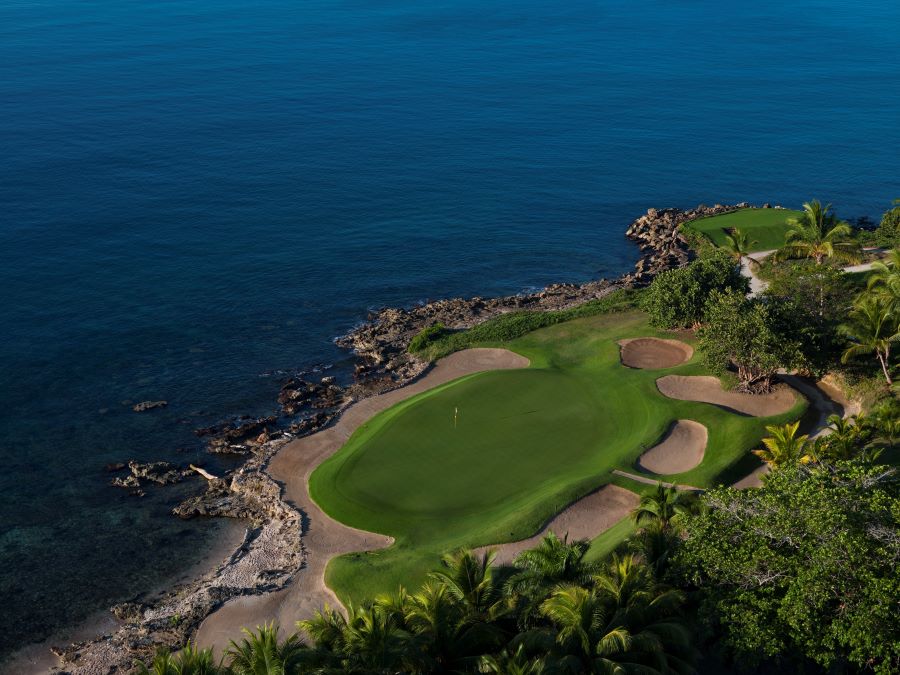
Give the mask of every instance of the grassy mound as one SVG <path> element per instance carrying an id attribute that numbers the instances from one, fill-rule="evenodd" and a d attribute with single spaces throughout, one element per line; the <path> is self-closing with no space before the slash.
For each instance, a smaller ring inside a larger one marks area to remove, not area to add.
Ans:
<path id="1" fill-rule="evenodd" d="M 796 218 L 802 214 L 799 210 L 748 208 L 725 214 L 694 220 L 686 223 L 683 227 L 703 234 L 719 247 L 725 243 L 725 235 L 733 228 L 740 229 L 757 242 L 752 246 L 751 251 L 761 251 L 779 248 L 784 245 L 785 234 L 790 227 L 787 223 L 788 218 Z"/>
<path id="2" fill-rule="evenodd" d="M 326 580 L 342 599 L 359 600 L 396 587 L 401 582 L 414 586 L 437 564 L 440 553 L 461 546 L 477 546 L 527 538 L 570 503 L 611 480 L 612 468 L 631 470 L 640 454 L 658 441 L 675 419 L 694 419 L 710 429 L 708 450 L 701 465 L 676 477 L 679 482 L 708 486 L 759 442 L 766 424 L 798 417 L 805 403 L 780 417 L 761 419 L 736 415 L 710 405 L 667 399 L 656 390 L 656 378 L 667 373 L 702 374 L 696 360 L 671 369 L 648 371 L 629 369 L 620 364 L 618 339 L 662 334 L 649 327 L 644 314 L 632 311 L 578 319 L 544 328 L 503 343 L 532 360 L 529 369 L 482 373 L 465 377 L 402 402 L 361 426 L 344 447 L 312 473 L 310 495 L 328 514 L 348 525 L 393 536 L 397 542 L 387 550 L 347 555 L 330 563 Z"/>

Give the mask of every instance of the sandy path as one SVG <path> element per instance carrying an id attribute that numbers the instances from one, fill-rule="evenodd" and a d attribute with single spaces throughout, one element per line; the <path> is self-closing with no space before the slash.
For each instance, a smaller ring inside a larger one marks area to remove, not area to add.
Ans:
<path id="1" fill-rule="evenodd" d="M 621 363 L 628 367 L 640 369 L 658 369 L 674 367 L 690 360 L 693 355 L 693 347 L 679 340 L 648 337 L 619 340 Z"/>
<path id="2" fill-rule="evenodd" d="M 674 399 L 709 403 L 742 414 L 759 417 L 765 417 L 785 413 L 795 405 L 797 399 L 792 389 L 786 385 L 777 385 L 770 394 L 747 394 L 723 390 L 719 379 L 711 376 L 691 376 L 669 375 L 658 379 L 656 383 L 659 391 L 664 395 Z"/>
<path id="3" fill-rule="evenodd" d="M 604 486 L 573 503 L 555 516 L 534 536 L 519 541 L 475 549 L 479 554 L 491 548 L 497 552 L 495 564 L 509 564 L 522 551 L 537 546 L 543 537 L 552 532 L 561 538 L 568 535 L 569 539 L 592 539 L 611 527 L 624 518 L 637 506 L 640 500 L 638 495 L 626 489 L 611 484 Z"/>
<path id="4" fill-rule="evenodd" d="M 342 447 L 356 429 L 376 414 L 407 398 L 466 375 L 490 370 L 524 368 L 530 364 L 527 358 L 508 350 L 479 348 L 460 351 L 441 360 L 421 378 L 404 387 L 360 401 L 346 410 L 336 424 L 312 435 L 293 441 L 280 450 L 272 460 L 268 469 L 273 478 L 283 483 L 285 498 L 305 514 L 306 524 L 302 542 L 307 555 L 307 562 L 285 589 L 263 595 L 239 597 L 228 602 L 202 622 L 196 637 L 199 646 L 224 648 L 230 640 L 240 637 L 242 627 L 252 627 L 274 619 L 287 630 L 293 630 L 295 620 L 309 617 L 325 604 L 340 606 L 337 598 L 324 583 L 325 566 L 332 557 L 351 552 L 385 547 L 393 543 L 390 537 L 345 526 L 326 515 L 310 498 L 307 490 L 308 478 L 318 465 Z"/>
<path id="5" fill-rule="evenodd" d="M 626 478 L 642 484 L 653 485 L 661 484 L 666 487 L 673 487 L 683 491 L 702 492 L 704 488 L 683 484 L 677 484 L 664 481 L 644 475 L 640 475 L 616 469 L 611 472 L 618 476 Z"/>
<path id="6" fill-rule="evenodd" d="M 708 430 L 704 425 L 692 420 L 678 420 L 673 423 L 661 442 L 644 452 L 637 461 L 638 467 L 645 471 L 662 475 L 667 475 L 685 472 L 699 465 L 703 459 L 708 440 Z"/>

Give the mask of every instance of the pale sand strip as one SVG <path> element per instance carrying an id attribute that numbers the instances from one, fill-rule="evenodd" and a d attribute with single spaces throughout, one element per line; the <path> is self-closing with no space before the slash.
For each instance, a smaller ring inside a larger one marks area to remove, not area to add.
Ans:
<path id="1" fill-rule="evenodd" d="M 455 353 L 441 360 L 423 377 L 401 388 L 359 401 L 344 412 L 336 424 L 312 435 L 293 441 L 280 450 L 270 463 L 268 470 L 272 477 L 283 483 L 285 498 L 305 514 L 306 520 L 302 542 L 307 555 L 306 564 L 287 587 L 269 594 L 239 597 L 228 602 L 202 622 L 196 637 L 199 646 L 214 646 L 221 650 L 233 639 L 241 637 L 241 628 L 275 620 L 287 631 L 292 631 L 296 620 L 310 617 L 325 604 L 341 605 L 324 581 L 325 567 L 332 557 L 352 552 L 384 548 L 392 543 L 392 538 L 345 526 L 326 515 L 308 496 L 308 478 L 316 467 L 342 447 L 357 428 L 378 413 L 410 397 L 463 376 L 491 370 L 524 368 L 530 364 L 525 357 L 505 349 L 471 349 Z"/>
<path id="2" fill-rule="evenodd" d="M 685 472 L 699 465 L 703 459 L 708 440 L 708 432 L 705 426 L 696 421 L 684 419 L 673 423 L 661 442 L 644 452 L 637 461 L 638 467 L 645 471 L 662 475 L 669 475 Z"/>
<path id="3" fill-rule="evenodd" d="M 770 394 L 748 394 L 724 390 L 718 378 L 710 376 L 694 376 L 668 375 L 658 379 L 656 383 L 659 391 L 664 395 L 674 399 L 709 403 L 726 409 L 730 411 L 758 417 L 766 417 L 784 413 L 790 410 L 797 401 L 796 395 L 788 385 L 776 385 Z"/>
<path id="4" fill-rule="evenodd" d="M 536 534 L 529 538 L 509 543 L 483 547 L 475 550 L 480 554 L 490 549 L 497 551 L 496 564 L 509 564 L 522 551 L 537 546 L 543 537 L 552 532 L 561 538 L 568 535 L 569 540 L 594 538 L 627 516 L 638 504 L 640 499 L 638 494 L 612 484 L 604 486 L 573 503 L 554 517 Z"/>
<path id="5" fill-rule="evenodd" d="M 673 487 L 683 491 L 702 492 L 704 488 L 683 484 L 677 484 L 664 481 L 644 475 L 639 475 L 616 469 L 611 472 L 618 476 L 626 478 L 642 484 L 652 485 L 656 485 L 660 483 L 665 487 L 669 488 Z"/>
<path id="6" fill-rule="evenodd" d="M 647 337 L 620 340 L 620 359 L 622 364 L 628 367 L 639 369 L 660 369 L 673 367 L 685 363 L 691 359 L 694 350 L 691 346 L 679 340 Z"/>

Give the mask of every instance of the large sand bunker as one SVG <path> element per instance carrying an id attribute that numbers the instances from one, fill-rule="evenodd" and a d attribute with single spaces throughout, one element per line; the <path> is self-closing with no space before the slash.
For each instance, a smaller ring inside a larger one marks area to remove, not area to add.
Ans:
<path id="1" fill-rule="evenodd" d="M 621 363 L 628 367 L 640 369 L 659 369 L 673 367 L 689 361 L 693 354 L 693 348 L 689 345 L 678 340 L 645 337 L 619 340 Z"/>
<path id="2" fill-rule="evenodd" d="M 573 503 L 550 520 L 539 533 L 529 538 L 515 542 L 476 549 L 479 554 L 490 549 L 496 550 L 496 564 L 510 564 L 520 551 L 536 547 L 549 532 L 554 532 L 560 539 L 567 535 L 569 540 L 594 538 L 627 516 L 638 504 L 640 500 L 638 495 L 626 489 L 611 484 L 606 485 Z"/>
<path id="3" fill-rule="evenodd" d="M 709 403 L 740 414 L 759 417 L 764 417 L 781 414 L 790 410 L 797 402 L 796 396 L 791 388 L 784 384 L 778 385 L 769 394 L 749 394 L 723 390 L 719 380 L 711 376 L 690 376 L 668 375 L 657 379 L 657 387 L 662 394 L 674 399 Z"/>
<path id="4" fill-rule="evenodd" d="M 637 463 L 640 469 L 657 474 L 665 475 L 685 472 L 699 465 L 703 459 L 708 439 L 708 432 L 705 426 L 693 420 L 678 420 L 672 424 L 662 441 L 642 454 Z"/>

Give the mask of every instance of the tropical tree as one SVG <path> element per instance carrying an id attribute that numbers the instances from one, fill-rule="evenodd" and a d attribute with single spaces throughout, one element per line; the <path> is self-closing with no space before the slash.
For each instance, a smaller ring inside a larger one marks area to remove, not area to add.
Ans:
<path id="1" fill-rule="evenodd" d="M 466 613 L 468 620 L 490 620 L 501 614 L 504 608 L 499 587 L 494 584 L 492 563 L 496 557 L 496 551 L 488 551 L 479 556 L 469 549 L 460 549 L 442 556 L 442 569 L 431 573 L 430 578 L 446 585 L 448 592 L 460 602 Z"/>
<path id="2" fill-rule="evenodd" d="M 743 257 L 748 256 L 751 248 L 758 242 L 754 240 L 751 241 L 747 234 L 738 228 L 734 228 L 725 234 L 725 241 L 722 248 L 730 254 L 738 263 Z"/>
<path id="3" fill-rule="evenodd" d="M 343 641 L 342 672 L 355 673 L 391 673 L 406 669 L 413 669 L 418 657 L 414 650 L 410 649 L 411 643 L 408 632 L 404 630 L 394 615 L 381 609 L 377 604 L 371 606 L 350 608 Z"/>
<path id="4" fill-rule="evenodd" d="M 838 220 L 830 210 L 830 205 L 823 206 L 817 199 L 803 204 L 803 214 L 798 218 L 791 219 L 787 222 L 792 227 L 786 232 L 785 245 L 774 254 L 776 260 L 803 258 L 811 258 L 820 266 L 826 258 L 847 263 L 858 263 L 861 258 L 858 245 L 851 239 L 852 229 L 848 223 Z"/>
<path id="5" fill-rule="evenodd" d="M 880 365 L 888 385 L 892 384 L 890 365 L 891 345 L 899 339 L 897 317 L 891 309 L 890 303 L 878 295 L 864 294 L 857 302 L 849 314 L 848 321 L 840 327 L 842 331 L 851 340 L 851 344 L 844 352 L 841 358 L 842 363 L 846 363 L 856 356 L 874 354 Z"/>
<path id="6" fill-rule="evenodd" d="M 486 655 L 481 658 L 479 665 L 479 673 L 491 673 L 501 675 L 541 675 L 545 672 L 543 659 L 529 658 L 523 645 L 519 644 L 517 648 L 511 652 L 507 648 L 496 655 Z"/>
<path id="7" fill-rule="evenodd" d="M 762 439 L 764 447 L 751 451 L 774 470 L 787 465 L 810 462 L 812 458 L 807 452 L 809 448 L 809 442 L 808 435 L 798 435 L 799 421 L 792 423 L 788 423 L 781 426 L 767 426 L 766 429 L 770 436 Z"/>
<path id="8" fill-rule="evenodd" d="M 659 482 L 654 492 L 642 495 L 639 504 L 631 513 L 632 519 L 637 526 L 657 526 L 663 530 L 669 530 L 678 518 L 690 513 L 695 503 L 695 497 L 691 492 L 680 491 L 673 486 L 666 486 Z"/>
<path id="9" fill-rule="evenodd" d="M 590 547 L 590 542 L 586 540 L 577 540 L 569 542 L 567 536 L 561 539 L 552 531 L 541 540 L 537 547 L 518 553 L 512 565 L 519 570 L 507 580 L 506 592 L 521 593 L 531 596 L 547 592 L 557 585 L 563 583 L 586 584 L 597 569 L 596 563 L 588 562 L 585 557 Z"/>
<path id="10" fill-rule="evenodd" d="M 159 650 L 148 668 L 144 663 L 137 663 L 137 675 L 218 675 L 224 672 L 222 668 L 214 662 L 212 649 L 197 649 L 193 643 L 189 642 L 176 656 L 166 649 Z"/>
<path id="11" fill-rule="evenodd" d="M 306 646 L 296 634 L 289 636 L 283 641 L 278 640 L 279 627 L 273 622 L 257 627 L 256 631 L 244 629 L 245 637 L 238 643 L 232 640 L 225 654 L 229 662 L 230 671 L 236 675 L 292 675 L 300 672 Z"/>
<path id="12" fill-rule="evenodd" d="M 889 252 L 885 261 L 877 261 L 872 263 L 872 269 L 867 282 L 867 290 L 883 295 L 889 302 L 891 310 L 896 313 L 900 306 L 900 249 L 894 248 Z"/>

